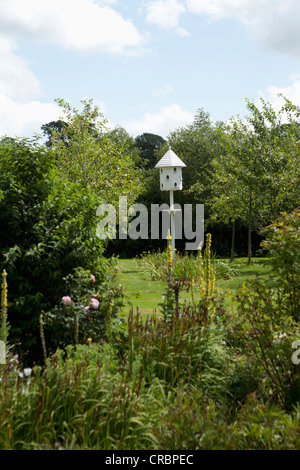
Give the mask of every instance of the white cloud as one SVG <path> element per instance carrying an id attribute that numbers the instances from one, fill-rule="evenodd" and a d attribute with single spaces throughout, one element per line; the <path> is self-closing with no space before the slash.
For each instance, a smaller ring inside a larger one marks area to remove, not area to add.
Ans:
<path id="1" fill-rule="evenodd" d="M 256 105 L 259 106 L 259 98 L 261 98 L 265 101 L 270 103 L 276 112 L 280 110 L 284 102 L 283 98 L 278 95 L 282 95 L 289 100 L 296 106 L 300 106 L 300 77 L 291 77 L 292 81 L 290 85 L 284 87 L 280 87 L 273 85 L 267 88 L 266 92 L 259 91 L 259 97 L 256 101 Z"/>
<path id="2" fill-rule="evenodd" d="M 25 103 L 19 103 L 8 98 L 8 97 L 0 93 L 0 137 L 6 135 L 10 137 L 32 137 L 33 133 L 41 134 L 41 125 L 58 119 L 61 114 L 60 110 L 53 104 L 49 103 L 42 103 L 38 101 L 29 101 Z"/>
<path id="3" fill-rule="evenodd" d="M 158 97 L 160 97 L 173 93 L 174 89 L 173 86 L 168 83 L 167 83 L 162 86 L 162 87 L 154 89 L 153 92 L 153 96 Z"/>
<path id="4" fill-rule="evenodd" d="M 81 51 L 88 51 L 95 50 L 113 53 L 123 53 L 141 50 L 143 39 L 133 24 L 131 20 L 125 18 L 119 13 L 109 6 L 113 1 L 79 0 L 26 0 L 26 6 L 23 0 L 0 0 L 0 25 L 2 32 L 21 36 L 44 42 L 59 44 L 66 48 Z"/>
<path id="5" fill-rule="evenodd" d="M 178 104 L 173 104 L 166 107 L 160 107 L 156 113 L 146 113 L 139 120 L 133 121 L 127 121 L 124 125 L 128 132 L 136 136 L 145 132 L 157 134 L 163 136 L 167 136 L 170 132 L 175 130 L 176 128 L 191 124 L 195 116 L 188 111 L 182 109 Z"/>
<path id="6" fill-rule="evenodd" d="M 55 104 L 36 102 L 36 98 L 41 96 L 41 88 L 38 80 L 29 68 L 29 64 L 21 57 L 15 53 L 17 48 L 14 42 L 4 37 L 0 36 L 0 60 L 1 64 L 0 73 L 0 136 L 7 135 L 13 137 L 30 137 L 35 133 L 39 133 L 41 125 L 59 117 L 59 111 Z"/>
<path id="7" fill-rule="evenodd" d="M 143 40 L 130 20 L 126 20 L 109 6 L 117 2 L 113 0 L 54 0 L 50 2 L 43 0 L 26 0 L 26 6 L 23 0 L 0 0 L 0 26 L 1 30 L 0 41 L 0 136 L 6 135 L 13 136 L 28 137 L 41 132 L 41 125 L 61 117 L 61 111 L 56 104 L 40 101 L 43 96 L 41 87 L 38 79 L 30 69 L 30 64 L 18 54 L 17 41 L 24 37 L 41 42 L 56 43 L 67 48 L 80 51 L 98 50 L 114 53 L 131 53 L 140 51 Z"/>
<path id="8" fill-rule="evenodd" d="M 146 18 L 147 23 L 153 23 L 159 26 L 164 29 L 175 29 L 178 34 L 182 36 L 190 35 L 183 27 L 179 26 L 180 17 L 186 10 L 186 9 L 183 3 L 177 0 L 154 0 L 149 2 L 146 6 L 147 13 Z"/>
<path id="9" fill-rule="evenodd" d="M 245 19 L 245 14 L 251 6 L 251 4 L 256 4 L 257 0 L 194 0 L 186 0 L 186 3 L 188 11 L 198 14 L 205 14 L 211 16 L 214 20 L 220 19 L 224 17 L 239 17 L 239 19 Z M 260 2 L 265 2 L 265 0 L 260 0 Z"/>
<path id="10" fill-rule="evenodd" d="M 0 94 L 7 96 L 8 98 L 23 102 L 25 101 L 33 95 L 40 95 L 40 85 L 33 73 L 29 70 L 27 62 L 24 59 L 20 57 L 14 52 L 17 48 L 15 43 L 7 38 L 0 36 L 0 61 L 1 65 L 0 72 Z"/>
<path id="11" fill-rule="evenodd" d="M 300 4 L 299 0 L 195 0 L 186 0 L 186 5 L 187 9 L 190 13 L 206 15 L 212 20 L 218 20 L 226 18 L 235 20 L 243 23 L 247 31 L 251 34 L 265 46 L 269 48 L 285 54 L 299 56 L 300 54 L 300 30 L 299 26 Z"/>

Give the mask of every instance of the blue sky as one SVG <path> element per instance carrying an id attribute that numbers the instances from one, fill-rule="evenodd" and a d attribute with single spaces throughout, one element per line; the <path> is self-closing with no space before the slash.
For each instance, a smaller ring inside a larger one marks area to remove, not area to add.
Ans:
<path id="1" fill-rule="evenodd" d="M 41 125 L 59 118 L 62 112 L 54 103 L 55 98 L 62 98 L 78 109 L 82 99 L 92 99 L 100 108 L 112 127 L 122 126 L 134 137 L 144 132 L 153 132 L 166 138 L 169 132 L 191 123 L 198 109 L 203 108 L 215 120 L 225 121 L 234 116 L 246 114 L 245 99 L 258 101 L 261 96 L 276 107 L 280 106 L 279 92 L 300 106 L 300 0 L 50 0 L 0 0 L 0 135 L 28 137 L 41 132 Z"/>

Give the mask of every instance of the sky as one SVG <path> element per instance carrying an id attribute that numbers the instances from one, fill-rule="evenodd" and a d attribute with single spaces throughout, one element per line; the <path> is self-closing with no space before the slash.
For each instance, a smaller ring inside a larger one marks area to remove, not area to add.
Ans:
<path id="1" fill-rule="evenodd" d="M 63 116 L 54 99 L 61 98 L 77 109 L 82 109 L 82 100 L 92 99 L 108 121 L 110 128 L 121 126 L 133 137 L 148 132 L 167 138 L 169 133 L 192 123 L 197 112 L 202 109 L 215 121 L 226 121 L 232 117 L 247 115 L 246 99 L 259 103 L 260 97 L 269 102 L 278 110 L 282 101 L 278 95 L 282 93 L 295 104 L 300 105 L 300 0 L 46 0 L 0 0 L 0 136 L 27 137 L 42 133 L 40 126 Z"/>

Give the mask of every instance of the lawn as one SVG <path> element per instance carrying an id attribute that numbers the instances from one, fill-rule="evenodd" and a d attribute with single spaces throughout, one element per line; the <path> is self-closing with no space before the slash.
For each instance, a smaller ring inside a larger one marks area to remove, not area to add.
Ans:
<path id="1" fill-rule="evenodd" d="M 132 259 L 118 259 L 118 265 L 120 272 L 120 282 L 124 289 L 126 296 L 126 309 L 128 312 L 132 305 L 135 312 L 138 307 L 142 315 L 146 315 L 155 313 L 159 313 L 159 305 L 165 292 L 165 286 L 164 282 L 158 281 L 147 280 L 143 278 L 143 269 L 137 258 Z M 230 292 L 234 292 L 240 284 L 250 277 L 258 275 L 268 276 L 272 271 L 268 258 L 254 258 L 249 266 L 246 258 L 238 258 L 231 263 L 231 266 L 237 269 L 239 274 L 229 279 L 221 279 L 216 281 L 216 287 L 227 290 Z M 191 300 L 191 292 L 180 292 L 180 300 Z M 197 288 L 195 294 L 197 298 Z"/>

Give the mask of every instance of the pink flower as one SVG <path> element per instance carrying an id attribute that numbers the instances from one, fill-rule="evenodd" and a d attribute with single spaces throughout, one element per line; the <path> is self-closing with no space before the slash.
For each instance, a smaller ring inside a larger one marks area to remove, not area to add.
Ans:
<path id="1" fill-rule="evenodd" d="M 99 305 L 99 301 L 96 299 L 92 298 L 90 302 L 90 306 L 95 309 L 97 309 Z"/>
<path id="2" fill-rule="evenodd" d="M 95 276 L 93 275 L 91 275 L 90 278 L 92 283 L 94 283 L 96 280 Z"/>
<path id="3" fill-rule="evenodd" d="M 88 307 L 87 305 L 85 308 L 86 311 L 89 311 L 90 309 L 89 305 Z"/>
<path id="4" fill-rule="evenodd" d="M 68 305 L 71 304 L 72 300 L 71 302 L 71 297 L 67 296 L 63 296 L 65 297 L 62 297 L 62 301 L 66 304 Z"/>

